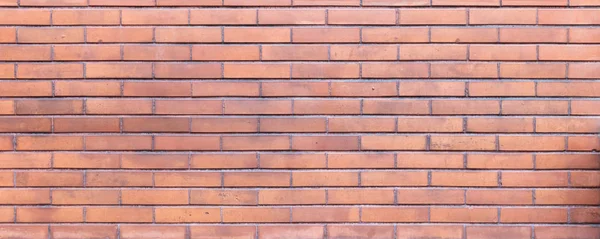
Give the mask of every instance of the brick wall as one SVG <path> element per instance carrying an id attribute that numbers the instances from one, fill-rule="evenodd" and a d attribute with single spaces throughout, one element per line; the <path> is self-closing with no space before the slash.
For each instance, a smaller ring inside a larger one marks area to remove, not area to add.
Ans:
<path id="1" fill-rule="evenodd" d="M 468 239 L 522 239 L 600 239 L 600 137 L 600 0 L 0 0 L 0 234 L 0 238 L 55 239 L 91 238 L 242 239 L 336 239 L 359 238 L 388 239 L 423 238 Z"/>

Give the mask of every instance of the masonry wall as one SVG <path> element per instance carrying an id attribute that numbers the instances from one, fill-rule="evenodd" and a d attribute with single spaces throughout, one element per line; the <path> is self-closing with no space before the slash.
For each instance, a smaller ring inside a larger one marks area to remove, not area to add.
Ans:
<path id="1" fill-rule="evenodd" d="M 480 239 L 504 238 L 517 239 L 600 239 L 600 70 L 600 0 L 109 0 L 0 0 L 0 238 L 55 239 L 80 238 L 245 239 L 340 239 L 357 238 L 396 239 L 413 238 Z"/>

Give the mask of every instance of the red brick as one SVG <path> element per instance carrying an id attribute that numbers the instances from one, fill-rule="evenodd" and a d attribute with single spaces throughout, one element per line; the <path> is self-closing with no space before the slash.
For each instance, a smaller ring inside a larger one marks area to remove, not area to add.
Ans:
<path id="1" fill-rule="evenodd" d="M 402 25 L 458 25 L 467 23 L 467 14 L 465 9 L 401 9 L 400 12 L 399 23 Z"/>
<path id="2" fill-rule="evenodd" d="M 568 67 L 569 72 L 568 77 L 571 78 L 580 78 L 584 79 L 597 78 L 600 76 L 600 69 L 599 64 L 591 63 L 571 63 Z"/>
<path id="3" fill-rule="evenodd" d="M 467 132 L 488 133 L 492 132 L 493 133 L 500 132 L 500 133 L 523 132 L 527 132 L 531 133 L 534 132 L 533 118 L 467 118 L 467 126 L 466 128 Z"/>
<path id="4" fill-rule="evenodd" d="M 0 150 L 7 150 L 5 151 L 11 150 L 11 151 L 16 149 L 13 144 L 14 140 L 14 137 L 12 136 L 0 136 Z"/>
<path id="5" fill-rule="evenodd" d="M 536 204 L 539 205 L 596 205 L 600 202 L 600 196 L 597 189 L 538 189 L 535 194 L 536 198 Z"/>
<path id="6" fill-rule="evenodd" d="M 223 150 L 286 150 L 290 149 L 290 136 L 224 136 L 222 140 L 222 144 Z"/>
<path id="7" fill-rule="evenodd" d="M 128 168 L 151 169 L 169 169 L 173 168 L 186 169 L 189 167 L 188 162 L 189 155 L 185 154 L 126 154 L 121 155 L 121 160 L 122 168 Z"/>
<path id="8" fill-rule="evenodd" d="M 86 113 L 89 114 L 152 114 L 152 100 L 122 99 L 87 99 L 86 102 Z"/>
<path id="9" fill-rule="evenodd" d="M 592 238 L 600 236 L 600 229 L 596 227 L 584 226 L 535 226 L 534 230 L 537 238 L 542 239 L 554 239 L 574 237 L 576 238 L 580 237 L 581 238 Z"/>
<path id="10" fill-rule="evenodd" d="M 277 154 L 273 153 L 273 154 L 260 153 L 260 168 L 274 168 L 278 169 L 289 168 L 326 168 L 326 158 L 325 154 L 304 153 L 296 154 L 287 153 Z"/>
<path id="11" fill-rule="evenodd" d="M 467 60 L 467 47 L 459 45 L 428 45 L 412 44 L 410 45 L 401 45 L 399 48 L 399 59 L 402 60 Z"/>
<path id="12" fill-rule="evenodd" d="M 223 4 L 225 5 L 223 6 L 290 6 L 292 1 L 288 0 L 258 0 L 250 2 L 249 1 L 241 0 L 224 0 Z"/>
<path id="13" fill-rule="evenodd" d="M 191 132 L 258 132 L 258 118 L 238 118 L 240 117 L 231 118 L 192 118 L 191 125 Z"/>
<path id="14" fill-rule="evenodd" d="M 76 133 L 83 132 L 120 132 L 120 120 L 117 118 L 91 117 L 81 118 L 64 118 L 54 118 L 54 132 L 72 132 Z"/>
<path id="15" fill-rule="evenodd" d="M 569 213 L 570 221 L 576 223 L 599 223 L 600 221 L 600 217 L 597 216 L 600 214 L 600 209 L 591 207 L 592 208 L 572 208 Z"/>
<path id="16" fill-rule="evenodd" d="M 467 190 L 466 195 L 466 204 L 473 205 L 529 205 L 533 204 L 533 199 L 532 190 L 520 189 L 486 189 L 482 190 Z"/>
<path id="17" fill-rule="evenodd" d="M 369 43 L 418 43 L 429 42 L 429 28 L 368 28 L 363 28 L 362 31 L 362 42 Z M 362 3 L 366 5 L 366 2 Z M 393 3 L 399 3 L 398 1 Z M 381 0 L 374 0 L 379 1 Z"/>
<path id="18" fill-rule="evenodd" d="M 0 168 L 15 168 L 13 169 L 22 168 L 50 168 L 50 162 L 52 155 L 51 153 L 4 153 L 0 155 Z"/>
<path id="19" fill-rule="evenodd" d="M 561 28 L 500 28 L 499 33 L 499 42 L 506 43 L 567 43 L 567 29 Z"/>
<path id="20" fill-rule="evenodd" d="M 331 60 L 351 61 L 354 60 L 372 60 L 376 61 L 391 60 L 398 60 L 398 47 L 394 45 L 335 45 L 331 47 Z"/>
<path id="21" fill-rule="evenodd" d="M 122 135 L 118 136 L 85 136 L 85 146 L 86 150 L 152 150 L 152 138 L 149 136 L 135 136 Z"/>
<path id="22" fill-rule="evenodd" d="M 369 135 L 367 136 L 361 136 L 361 149 L 366 150 L 424 150 L 426 147 L 426 136 L 400 135 L 383 135 L 381 136 Z"/>
<path id="23" fill-rule="evenodd" d="M 0 28 L 0 43 L 15 43 L 17 34 L 16 32 L 16 28 L 15 28 L 3 27 L 5 28 Z"/>
<path id="24" fill-rule="evenodd" d="M 185 237 L 186 231 L 186 227 L 182 226 L 174 226 L 152 225 L 123 225 L 119 227 L 120 238 L 126 239 L 143 238 L 148 238 L 157 237 L 168 239 L 175 239 Z"/>
<path id="25" fill-rule="evenodd" d="M 83 64 L 74 63 L 70 64 L 65 63 L 63 64 L 54 64 L 56 63 L 44 64 L 29 63 L 27 64 L 19 64 L 16 74 L 16 78 L 22 79 L 26 79 L 30 78 L 34 79 L 41 78 L 47 79 L 48 78 L 83 78 Z M 88 70 L 89 73 L 89 67 Z"/>
<path id="26" fill-rule="evenodd" d="M 452 136 L 448 135 L 441 135 L 439 136 L 435 135 L 431 137 L 430 142 L 430 146 L 431 150 L 449 150 L 453 151 L 460 150 L 488 151 L 496 150 L 496 138 L 493 136 L 471 135 Z"/>
<path id="27" fill-rule="evenodd" d="M 272 96 L 327 96 L 329 95 L 329 82 L 317 82 L 309 81 L 311 82 L 295 81 L 288 81 L 286 82 L 265 82 L 261 83 L 261 95 L 269 97 Z"/>
<path id="28" fill-rule="evenodd" d="M 398 96 L 397 82 L 377 82 L 365 81 L 363 82 L 331 82 L 331 95 L 334 96 Z"/>
<path id="29" fill-rule="evenodd" d="M 175 45 L 124 45 L 123 48 L 123 60 L 150 61 L 148 60 L 160 61 L 191 60 L 191 50 L 189 46 L 181 45 L 183 46 Z"/>
<path id="30" fill-rule="evenodd" d="M 396 127 L 396 119 L 387 117 L 388 118 L 345 118 L 338 117 L 334 118 L 328 118 L 328 126 L 329 132 L 394 132 Z"/>
<path id="31" fill-rule="evenodd" d="M 195 9 L 190 11 L 190 23 L 193 25 L 257 25 L 257 14 L 256 10 L 250 9 Z"/>
<path id="32" fill-rule="evenodd" d="M 310 10 L 306 9 L 298 10 L 260 9 L 258 12 L 258 25 L 302 25 L 325 24 L 326 19 L 325 15 L 325 11 L 321 9 Z M 331 11 L 329 17 L 331 25 L 332 14 Z M 256 12 L 251 12 L 252 15 L 256 16 Z M 257 22 L 252 20 L 251 24 L 255 24 Z"/>
<path id="33" fill-rule="evenodd" d="M 327 234 L 328 238 L 346 238 L 359 237 L 377 239 L 382 239 L 393 238 L 394 231 L 394 227 L 390 225 L 327 225 Z"/>
<path id="34" fill-rule="evenodd" d="M 450 189 L 402 189 L 397 191 L 397 200 L 398 204 L 464 204 L 465 201 L 464 190 Z"/>
<path id="35" fill-rule="evenodd" d="M 214 27 L 214 28 L 209 27 L 205 28 L 191 28 L 179 27 L 177 28 L 157 27 L 155 31 L 155 36 L 156 42 L 167 43 L 180 43 L 178 42 L 187 43 L 211 43 L 222 42 L 221 28 Z"/>
<path id="36" fill-rule="evenodd" d="M 502 186 L 507 187 L 567 187 L 569 183 L 568 176 L 566 172 L 529 172 L 525 173 L 521 172 L 502 172 Z"/>
<path id="37" fill-rule="evenodd" d="M 546 117 L 536 118 L 536 132 L 549 132 L 582 133 L 592 133 L 600 131 L 600 119 L 596 118 L 568 118 Z"/>
<path id="38" fill-rule="evenodd" d="M 431 42 L 458 43 L 494 43 L 498 41 L 498 32 L 497 28 L 431 28 Z"/>
<path id="39" fill-rule="evenodd" d="M 362 63 L 362 77 L 365 78 L 427 78 L 429 75 L 429 70 L 430 66 L 426 63 Z"/>
<path id="40" fill-rule="evenodd" d="M 292 102 L 288 100 L 225 100 L 224 105 L 224 114 L 241 114 L 245 115 L 252 114 L 291 114 L 292 110 Z"/>
<path id="41" fill-rule="evenodd" d="M 84 28 L 20 28 L 17 35 L 19 43 L 84 43 Z"/>
<path id="42" fill-rule="evenodd" d="M 600 42 L 600 29 L 590 28 L 570 28 L 569 31 L 569 42 L 574 43 L 596 43 Z"/>
<path id="43" fill-rule="evenodd" d="M 4 189 L 0 190 L 0 202 L 3 204 L 15 204 L 19 205 L 24 204 L 50 204 L 50 189 L 34 189 L 30 188 L 28 189 Z"/>
<path id="44" fill-rule="evenodd" d="M 153 209 L 144 207 L 87 207 L 85 221 L 88 222 L 108 222 L 106 223 L 115 222 L 135 222 L 139 223 L 144 222 L 152 222 L 153 218 Z"/>
<path id="45" fill-rule="evenodd" d="M 482 169 L 533 169 L 533 156 L 529 154 L 467 154 L 467 168 Z"/>
<path id="46" fill-rule="evenodd" d="M 192 48 L 192 59 L 195 60 L 209 61 L 218 60 L 259 60 L 260 56 L 259 48 L 258 46 L 236 45 L 193 45 Z M 219 67 L 219 75 L 214 78 L 220 78 L 220 64 Z M 263 49 L 263 55 L 267 47 L 267 45 Z M 194 75 L 197 77 L 196 74 L 202 72 L 201 70 Z M 264 60 L 269 60 L 265 58 Z"/>
<path id="47" fill-rule="evenodd" d="M 568 102 L 559 100 L 507 100 L 502 102 L 502 115 L 542 115 L 546 114 L 551 115 L 564 115 L 568 114 Z"/>
<path id="48" fill-rule="evenodd" d="M 222 214 L 223 222 L 229 223 L 236 222 L 278 222 L 278 223 L 290 221 L 290 212 L 289 208 L 262 207 L 238 207 L 234 208 L 222 208 Z"/>
<path id="49" fill-rule="evenodd" d="M 157 2 L 157 6 L 221 6 L 222 4 L 222 0 L 199 0 L 201 1 L 195 0 L 158 0 Z"/>
<path id="50" fill-rule="evenodd" d="M 431 65 L 431 77 L 434 78 L 497 78 L 498 76 L 497 64 L 493 63 L 435 63 Z"/>
<path id="51" fill-rule="evenodd" d="M 204 115 L 215 114 L 221 115 L 223 110 L 222 107 L 223 104 L 221 100 L 158 100 L 155 105 L 156 110 L 156 114 L 200 114 Z"/>
<path id="52" fill-rule="evenodd" d="M 0 46 L 0 60 L 7 61 L 49 61 L 51 58 L 51 46 L 38 46 L 34 45 L 30 46 L 7 45 L 5 46 Z"/>
<path id="53" fill-rule="evenodd" d="M 20 208 L 17 208 L 16 215 L 17 215 L 16 222 L 25 223 L 38 223 L 42 222 L 51 223 L 64 223 L 83 222 L 83 208 L 79 207 L 73 207 L 51 208 L 35 208 L 24 207 Z"/>
<path id="54" fill-rule="evenodd" d="M 15 7 L 18 6 L 18 1 L 16 0 L 0 0 L 0 6 L 11 6 Z"/>
<path id="55" fill-rule="evenodd" d="M 221 173 L 205 172 L 175 172 L 171 173 L 154 173 L 154 185 L 157 187 L 191 187 L 189 186 L 198 187 L 217 187 L 221 186 Z"/>
<path id="56" fill-rule="evenodd" d="M 189 132 L 190 130 L 189 123 L 190 125 L 190 119 L 181 117 L 140 117 L 136 118 L 123 118 L 123 132 Z"/>
<path id="57" fill-rule="evenodd" d="M 600 19 L 597 17 L 600 12 L 596 9 L 542 9 L 538 11 L 539 25 L 558 25 L 562 24 L 569 25 L 587 25 L 600 24 Z"/>
<path id="58" fill-rule="evenodd" d="M 470 53 L 469 58 L 471 60 L 491 60 L 514 61 L 537 60 L 537 51 L 536 46 L 530 45 L 470 45 L 469 48 Z"/>
<path id="59" fill-rule="evenodd" d="M 260 118 L 260 132 L 326 132 L 326 118 L 313 118 L 315 117 L 306 118 Z"/>
<path id="60" fill-rule="evenodd" d="M 53 10 L 52 15 L 52 24 L 55 25 L 120 25 L 120 10 L 67 10 L 57 9 L 59 10 Z"/>
<path id="61" fill-rule="evenodd" d="M 89 187 L 146 187 L 153 186 L 153 176 L 151 172 L 134 172 L 102 171 L 94 171 L 86 173 L 86 181 L 85 185 Z"/>
<path id="62" fill-rule="evenodd" d="M 289 64 L 278 63 L 266 64 L 261 63 L 255 64 L 243 64 L 227 63 L 224 65 L 223 74 L 224 78 L 286 78 L 290 78 L 291 74 Z"/>
<path id="63" fill-rule="evenodd" d="M 138 43 L 145 42 L 153 42 L 153 28 L 146 28 L 142 27 L 138 28 L 129 28 L 95 27 L 86 27 L 86 36 L 87 34 L 86 42 L 99 43 L 129 43 L 134 42 Z M 157 41 L 160 39 L 158 33 L 161 31 L 157 30 Z"/>
<path id="64" fill-rule="evenodd" d="M 101 154 L 79 153 L 54 153 L 53 164 L 53 168 L 120 168 L 120 155 L 116 154 Z"/>
<path id="65" fill-rule="evenodd" d="M 190 194 L 190 204 L 209 205 L 258 205 L 258 191 L 254 190 L 240 190 L 236 189 L 230 190 L 231 189 L 219 190 L 209 190 L 204 189 L 200 190 L 192 190 Z"/>
<path id="66" fill-rule="evenodd" d="M 86 77 L 89 78 L 152 78 L 152 63 L 86 63 Z"/>
<path id="67" fill-rule="evenodd" d="M 532 231 L 531 227 L 521 226 L 467 226 L 465 232 L 470 238 L 479 239 L 491 239 L 514 238 L 530 238 Z M 536 236 L 537 239 L 537 233 Z"/>
<path id="68" fill-rule="evenodd" d="M 72 7 L 79 6 L 87 6 L 87 2 L 84 0 L 51 0 L 53 1 L 47 0 L 24 0 L 20 2 L 20 6 L 50 6 L 54 7 L 63 6 L 74 6 Z"/>
<path id="69" fill-rule="evenodd" d="M 223 177 L 224 187 L 254 187 L 258 186 L 275 187 L 285 187 L 290 186 L 290 180 L 291 174 L 287 172 L 226 172 Z"/>
<path id="70" fill-rule="evenodd" d="M 329 189 L 327 192 L 327 203 L 335 205 L 336 204 L 394 204 L 394 190 L 388 189 Z"/>
<path id="71" fill-rule="evenodd" d="M 157 150 L 188 151 L 193 150 L 220 150 L 220 137 L 216 136 L 155 136 L 154 141 L 154 148 Z"/>
<path id="72" fill-rule="evenodd" d="M 572 186 L 579 187 L 599 187 L 600 185 L 600 172 L 591 172 L 582 171 L 578 172 L 571 172 L 571 176 L 570 183 Z"/>
<path id="73" fill-rule="evenodd" d="M 116 239 L 117 229 L 117 225 L 51 225 L 51 234 L 52 238 L 60 239 L 79 238 L 97 238 Z"/>
<path id="74" fill-rule="evenodd" d="M 189 11 L 184 9 L 123 9 L 122 14 L 121 21 L 123 25 L 156 25 L 160 24 L 169 25 L 187 25 L 189 20 L 188 15 Z"/>
<path id="75" fill-rule="evenodd" d="M 293 35 L 291 40 L 295 43 L 358 43 L 360 40 L 360 33 L 359 28 L 294 28 L 292 31 Z"/>
<path id="76" fill-rule="evenodd" d="M 306 205 L 315 204 L 326 204 L 326 192 L 325 190 L 295 189 L 282 189 L 280 190 L 259 190 L 258 195 L 258 203 L 261 205 L 299 205 L 308 204 Z"/>
<path id="77" fill-rule="evenodd" d="M 296 0 L 292 2 L 294 6 L 359 6 L 360 4 L 360 0 Z"/>
<path id="78" fill-rule="evenodd" d="M 259 82 L 220 82 L 208 81 L 206 82 L 192 82 L 192 96 L 258 96 L 260 92 Z"/>
<path id="79" fill-rule="evenodd" d="M 568 0 L 502 0 L 502 5 L 505 6 L 567 6 L 568 2 Z"/>
<path id="80" fill-rule="evenodd" d="M 596 151 L 600 149 L 600 138 L 596 136 L 569 136 L 568 139 L 568 144 L 567 149 L 571 151 Z"/>
<path id="81" fill-rule="evenodd" d="M 424 222 L 428 221 L 428 209 L 423 207 L 363 207 L 362 212 L 361 221 L 366 222 Z"/>
<path id="82" fill-rule="evenodd" d="M 600 166 L 600 158 L 593 154 L 537 154 L 536 157 L 536 168 L 543 169 L 592 169 L 596 168 Z"/>
<path id="83" fill-rule="evenodd" d="M 431 181 L 431 185 L 436 186 L 449 186 L 462 187 L 466 186 L 477 187 L 495 187 L 499 185 L 498 180 L 498 172 L 486 171 L 479 172 L 471 171 L 450 171 L 446 172 L 440 171 L 432 172 Z"/>
<path id="84" fill-rule="evenodd" d="M 358 207 L 293 207 L 292 210 L 292 222 L 358 222 L 360 216 Z"/>
<path id="85" fill-rule="evenodd" d="M 92 205 L 104 205 L 119 204 L 119 200 L 120 194 L 119 190 L 91 189 L 64 189 L 60 190 L 54 189 L 52 192 L 52 205 L 79 205 L 83 204 Z"/>
<path id="86" fill-rule="evenodd" d="M 291 70 L 292 72 L 291 77 L 294 78 L 358 78 L 360 73 L 360 68 L 358 64 L 337 64 L 305 63 L 294 63 Z"/>
<path id="87" fill-rule="evenodd" d="M 360 10 L 332 9 L 328 11 L 327 19 L 328 24 L 339 25 L 395 25 L 397 21 L 397 17 L 395 9 L 378 9 Z"/>
<path id="88" fill-rule="evenodd" d="M 477 223 L 490 223 L 499 221 L 497 210 L 496 208 L 483 208 L 463 207 L 457 208 L 459 207 L 450 208 L 432 207 L 430 213 L 431 214 L 430 219 L 431 222 L 454 222 Z M 469 235 L 468 231 L 466 235 Z"/>
<path id="89" fill-rule="evenodd" d="M 465 96 L 465 82 L 457 82 L 435 81 L 420 82 L 412 81 L 404 81 L 400 83 L 399 90 L 399 95 L 402 96 Z"/>
<path id="90" fill-rule="evenodd" d="M 137 7 L 146 6 L 153 6 L 155 5 L 155 1 L 149 0 L 89 0 L 89 5 L 92 6 L 139 6 Z"/>
<path id="91" fill-rule="evenodd" d="M 59 81 L 54 83 L 55 93 L 56 96 L 121 96 L 121 83 L 117 81 Z"/>
<path id="92" fill-rule="evenodd" d="M 157 189 L 149 190 L 141 190 L 133 189 L 131 190 L 121 190 L 121 204 L 126 205 L 177 205 L 188 204 L 188 190 L 155 190 Z"/>
<path id="93" fill-rule="evenodd" d="M 521 9 L 469 9 L 469 24 L 482 25 L 505 25 L 503 24 L 512 25 L 516 25 L 537 24 L 537 13 L 536 9 L 528 9 L 525 8 Z"/>
<path id="94" fill-rule="evenodd" d="M 328 60 L 328 47 L 323 45 L 266 45 L 262 47 L 262 60 Z M 209 47 L 214 48 L 213 45 Z M 235 58 L 239 58 L 239 56 Z"/>
<path id="95" fill-rule="evenodd" d="M 225 238 L 247 238 L 249 239 L 254 237 L 256 233 L 256 226 L 248 226 L 240 225 L 242 226 L 234 225 L 191 225 L 190 228 L 190 234 L 191 239 L 203 239 L 203 237 L 211 236 L 216 238 L 220 237 Z"/>
<path id="96" fill-rule="evenodd" d="M 292 172 L 292 186 L 299 187 L 334 186 L 358 186 L 358 172 L 331 171 L 327 172 L 315 171 L 306 171 L 302 172 Z"/>
<path id="97" fill-rule="evenodd" d="M 398 168 L 463 168 L 463 161 L 464 155 L 457 153 L 420 153 L 408 152 L 406 153 L 397 153 L 396 166 Z"/>
<path id="98" fill-rule="evenodd" d="M 43 81 L 26 81 L 16 82 L 0 82 L 0 95 L 4 97 L 17 97 L 22 96 L 28 97 L 44 96 L 48 97 L 52 96 L 52 86 L 51 82 Z"/>
<path id="99" fill-rule="evenodd" d="M 79 136 L 18 136 L 16 140 L 17 150 L 83 150 L 83 137 Z"/>
<path id="100" fill-rule="evenodd" d="M 567 223 L 567 208 L 502 208 L 501 213 L 500 222 L 505 223 Z"/>
<path id="101" fill-rule="evenodd" d="M 261 239 L 273 239 L 280 238 L 283 236 L 286 238 L 293 238 L 314 239 L 318 239 L 323 237 L 324 233 L 324 226 L 320 225 L 282 225 L 262 226 L 262 225 L 258 227 L 259 234 Z"/>
<path id="102" fill-rule="evenodd" d="M 50 25 L 50 10 L 44 9 L 2 9 L 0 12 L 0 24 L 3 25 Z"/>
<path id="103" fill-rule="evenodd" d="M 561 136 L 499 136 L 499 149 L 502 151 L 560 151 L 565 150 L 565 137 Z"/>
<path id="104" fill-rule="evenodd" d="M 294 109 L 293 113 L 302 115 L 317 114 L 359 114 L 361 111 L 361 100 L 308 100 L 302 99 L 300 100 L 294 100 Z"/>
<path id="105" fill-rule="evenodd" d="M 469 95 L 472 96 L 536 96 L 536 82 L 516 82 L 469 82 Z"/>
<path id="106" fill-rule="evenodd" d="M 287 43 L 291 42 L 291 28 L 243 28 L 229 27 L 224 29 L 224 42 L 249 43 Z"/>
<path id="107" fill-rule="evenodd" d="M 546 63 L 538 64 L 516 63 L 501 63 L 500 66 L 500 77 L 503 78 L 566 78 L 566 64 L 552 64 Z"/>
<path id="108" fill-rule="evenodd" d="M 26 172 L 15 172 L 15 181 L 17 187 L 75 187 L 84 185 L 83 180 L 83 173 L 75 171 L 71 172 L 65 171 L 53 171 L 45 172 L 41 171 L 39 172 L 33 171 L 29 172 L 25 171 Z"/>
<path id="109" fill-rule="evenodd" d="M 596 97 L 600 96 L 599 89 L 600 91 L 600 83 L 592 82 L 543 82 L 538 85 L 538 96 L 562 96 L 591 97 Z"/>
<path id="110" fill-rule="evenodd" d="M 359 142 L 358 137 L 354 136 L 293 136 L 291 143 L 291 149 L 294 150 L 324 151 L 336 151 L 355 150 L 359 150 Z"/>
<path id="111" fill-rule="evenodd" d="M 398 225 L 396 228 L 396 239 L 409 239 L 422 237 L 425 238 L 431 237 L 436 239 L 436 237 L 441 238 L 456 239 L 463 238 L 463 227 L 459 225 L 402 225 Z"/>
<path id="112" fill-rule="evenodd" d="M 369 172 L 361 172 L 361 186 L 379 186 L 377 187 L 386 186 L 427 186 L 427 172 L 423 171 L 371 171 Z"/>
<path id="113" fill-rule="evenodd" d="M 500 4 L 499 0 L 433 0 L 432 3 L 433 6 L 500 6 Z"/>

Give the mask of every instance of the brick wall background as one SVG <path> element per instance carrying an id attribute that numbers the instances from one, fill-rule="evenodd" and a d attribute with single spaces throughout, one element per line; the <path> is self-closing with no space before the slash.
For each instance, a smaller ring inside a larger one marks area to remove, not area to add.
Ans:
<path id="1" fill-rule="evenodd" d="M 436 238 L 467 239 L 509 238 L 516 239 L 600 239 L 600 139 L 600 0 L 39 0 L 0 0 L 0 197 L 0 238 L 54 239 L 81 238 L 251 239 Z"/>

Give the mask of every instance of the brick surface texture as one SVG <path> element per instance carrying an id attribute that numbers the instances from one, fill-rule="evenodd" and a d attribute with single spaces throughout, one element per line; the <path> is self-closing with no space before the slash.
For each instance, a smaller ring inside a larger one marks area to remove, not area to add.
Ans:
<path id="1" fill-rule="evenodd" d="M 600 239 L 600 30 L 600 0 L 0 0 L 0 239 L 15 239 L 352 239 Z"/>

